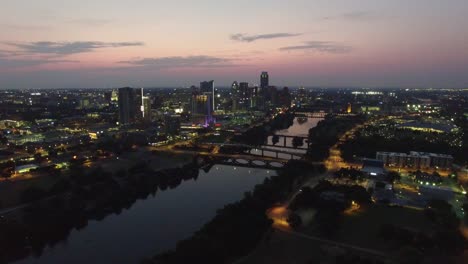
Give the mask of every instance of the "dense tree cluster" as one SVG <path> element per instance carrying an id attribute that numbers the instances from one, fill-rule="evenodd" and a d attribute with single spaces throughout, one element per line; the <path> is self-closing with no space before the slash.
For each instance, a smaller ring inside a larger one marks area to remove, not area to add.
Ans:
<path id="1" fill-rule="evenodd" d="M 310 146 L 309 150 L 307 154 L 310 159 L 316 161 L 322 161 L 326 159 L 329 155 L 329 151 L 330 147 L 336 144 L 339 139 L 344 133 L 352 128 L 356 125 L 364 122 L 366 117 L 360 116 L 327 116 L 325 119 L 320 121 L 317 126 L 309 130 L 309 140 Z"/>
<path id="2" fill-rule="evenodd" d="M 440 200 L 433 200 L 429 202 L 429 207 L 424 212 L 434 225 L 433 232 L 424 232 L 407 229 L 408 228 L 399 227 L 389 224 L 382 225 L 379 232 L 379 237 L 390 243 L 396 248 L 405 248 L 400 257 L 405 263 L 419 263 L 428 255 L 442 255 L 446 259 L 447 256 L 455 256 L 459 254 L 468 247 L 468 243 L 458 229 L 460 222 L 453 211 L 451 205 L 444 201 Z"/>
<path id="3" fill-rule="evenodd" d="M 404 129 L 400 129 L 391 124 L 388 124 L 383 127 L 383 125 L 370 125 L 365 127 L 356 133 L 355 137 L 348 140 L 340 146 L 343 158 L 347 161 L 352 161 L 357 157 L 375 158 L 376 151 L 399 152 L 408 153 L 411 151 L 417 151 L 450 154 L 454 156 L 455 161 L 463 164 L 468 162 L 468 158 L 466 154 L 468 150 L 468 144 L 465 133 L 464 136 L 465 140 L 462 140 L 462 146 L 456 146 L 452 144 L 456 135 L 448 134 L 442 136 L 438 133 L 432 132 L 412 131 Z M 384 134 L 382 130 L 386 131 Z"/>
<path id="4" fill-rule="evenodd" d="M 331 236 L 338 230 L 342 219 L 342 212 L 354 202 L 363 205 L 367 205 L 371 203 L 371 196 L 363 187 L 356 185 L 336 185 L 332 184 L 327 181 L 323 181 L 313 188 L 307 187 L 303 188 L 301 193 L 297 195 L 290 207 L 291 209 L 296 210 L 302 208 L 313 208 L 317 211 L 313 222 L 317 226 L 320 233 L 325 236 Z M 323 194 L 329 194 L 326 196 Z"/>
<path id="5" fill-rule="evenodd" d="M 228 205 L 218 211 L 214 219 L 209 222 L 191 237 L 178 243 L 175 250 L 160 254 L 151 259 L 145 261 L 145 263 L 227 263 L 246 254 L 251 251 L 271 226 L 271 222 L 265 214 L 266 210 L 274 204 L 285 199 L 292 189 L 295 186 L 306 177 L 308 171 L 316 175 L 326 170 L 323 166 L 313 166 L 301 161 L 295 160 L 291 160 L 285 167 L 283 171 L 277 176 L 266 178 L 263 184 L 257 185 L 251 193 L 247 193 L 241 201 Z"/>
<path id="6" fill-rule="evenodd" d="M 69 179 L 65 178 L 57 182 L 48 190 L 32 187 L 24 191 L 21 195 L 24 202 L 37 201 L 22 211 L 22 219 L 0 219 L 0 263 L 8 262 L 25 256 L 31 253 L 35 255 L 41 255 L 45 246 L 52 246 L 66 239 L 72 229 L 80 229 L 86 226 L 88 220 L 102 220 L 106 215 L 114 213 L 119 214 L 122 209 L 131 207 L 137 199 L 146 199 L 150 194 L 154 196 L 157 190 L 177 187 L 182 181 L 198 177 L 198 167 L 192 164 L 180 168 L 170 169 L 154 172 L 144 163 L 134 165 L 130 170 L 118 171 L 114 174 L 106 172 L 99 168 L 86 172 L 78 165 L 74 165 Z"/>
<path id="7" fill-rule="evenodd" d="M 341 178 L 339 179 L 345 178 L 350 179 L 354 181 L 363 179 L 365 175 L 364 174 L 362 171 L 354 168 L 341 168 L 341 169 L 337 171 L 332 174 L 337 178 Z"/>

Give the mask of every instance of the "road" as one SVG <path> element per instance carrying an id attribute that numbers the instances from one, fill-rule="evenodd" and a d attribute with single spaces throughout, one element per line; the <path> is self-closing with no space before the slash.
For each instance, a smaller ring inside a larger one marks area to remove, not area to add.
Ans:
<path id="1" fill-rule="evenodd" d="M 290 212 L 289 207 L 292 202 L 296 197 L 298 195 L 302 192 L 302 188 L 307 187 L 313 188 L 323 179 L 329 174 L 327 173 L 312 178 L 305 182 L 293 193 L 289 197 L 286 201 L 271 208 L 267 210 L 266 214 L 273 222 L 273 227 L 283 230 L 288 230 L 292 231 L 287 220 L 289 216 Z"/>

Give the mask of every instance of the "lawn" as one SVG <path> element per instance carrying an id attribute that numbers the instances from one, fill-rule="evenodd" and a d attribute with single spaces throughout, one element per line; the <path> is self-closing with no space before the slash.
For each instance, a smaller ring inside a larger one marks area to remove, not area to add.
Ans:
<path id="1" fill-rule="evenodd" d="M 335 236 L 330 239 L 359 246 L 379 250 L 384 250 L 388 249 L 387 243 L 381 239 L 378 235 L 381 225 L 386 224 L 392 224 L 396 226 L 403 227 L 413 230 L 422 231 L 432 231 L 432 224 L 429 219 L 425 216 L 423 211 L 420 210 L 396 207 L 391 207 L 384 205 L 376 205 L 374 204 L 367 208 L 362 208 L 358 211 L 352 214 L 344 215 L 341 225 Z M 306 232 L 313 235 L 317 235 L 316 230 L 312 227 L 306 229 Z"/>
<path id="2" fill-rule="evenodd" d="M 425 216 L 423 211 L 419 210 L 381 205 L 371 205 L 370 207 L 362 210 L 357 213 L 350 215 L 345 215 L 338 236 L 341 241 L 371 248 L 382 249 L 386 249 L 386 244 L 378 235 L 380 228 L 382 224 L 392 224 L 396 226 L 403 227 L 413 230 L 422 231 L 430 231 L 432 228 L 432 224 L 429 219 Z"/>
<path id="3" fill-rule="evenodd" d="M 47 190 L 51 188 L 62 176 L 47 175 L 43 175 L 23 180 L 18 180 L 6 181 L 0 182 L 0 202 L 3 208 L 13 207 L 20 204 L 20 196 L 23 191 L 28 188 L 32 186 L 40 188 Z"/>

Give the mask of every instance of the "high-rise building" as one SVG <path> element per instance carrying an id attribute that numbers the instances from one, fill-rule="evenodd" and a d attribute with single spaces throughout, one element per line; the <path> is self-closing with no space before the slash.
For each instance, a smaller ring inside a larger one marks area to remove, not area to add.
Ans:
<path id="1" fill-rule="evenodd" d="M 178 135 L 180 132 L 181 121 L 180 120 L 180 115 L 165 115 L 164 118 L 164 131 L 166 135 Z"/>
<path id="2" fill-rule="evenodd" d="M 231 86 L 231 95 L 233 96 L 237 96 L 239 92 L 239 85 L 237 81 L 234 81 Z"/>
<path id="3" fill-rule="evenodd" d="M 274 86 L 268 86 L 267 91 L 268 89 L 268 94 L 267 101 L 269 101 L 270 106 L 277 106 L 278 102 L 278 91 L 276 87 Z"/>
<path id="4" fill-rule="evenodd" d="M 236 111 L 238 110 L 239 106 L 239 85 L 237 81 L 234 81 L 231 86 L 231 100 L 232 106 L 231 110 L 235 112 Z"/>
<path id="5" fill-rule="evenodd" d="M 239 85 L 239 95 L 238 93 L 239 99 L 239 106 L 244 109 L 246 109 L 249 105 L 250 96 L 249 93 L 249 83 L 247 82 L 240 82 Z"/>
<path id="6" fill-rule="evenodd" d="M 192 121 L 193 122 L 197 124 L 202 124 L 206 126 L 210 125 L 213 121 L 213 117 L 212 112 L 213 112 L 212 103 L 212 97 L 210 93 L 206 93 L 202 94 L 198 94 L 192 95 L 191 103 L 191 107 Z"/>
<path id="7" fill-rule="evenodd" d="M 258 92 L 258 86 L 251 86 L 253 87 L 249 87 L 249 93 L 250 99 L 249 97 L 250 103 L 250 107 L 252 108 L 256 108 L 257 106 L 258 101 L 258 97 L 259 93 Z"/>
<path id="8" fill-rule="evenodd" d="M 284 87 L 283 90 L 280 91 L 278 95 L 278 102 L 279 106 L 283 106 L 289 107 L 291 104 L 291 96 L 288 87 Z"/>
<path id="9" fill-rule="evenodd" d="M 262 90 L 267 88 L 269 85 L 269 77 L 268 72 L 262 72 L 260 76 L 260 87 Z"/>
<path id="10" fill-rule="evenodd" d="M 139 103 L 138 105 L 136 90 L 129 87 L 119 88 L 118 93 L 119 118 L 120 124 L 127 124 L 132 123 L 136 121 L 137 114 Z"/>
<path id="11" fill-rule="evenodd" d="M 142 99 L 142 114 L 143 120 L 147 122 L 151 122 L 152 121 L 151 108 L 151 101 L 149 97 L 147 96 L 143 96 Z"/>
<path id="12" fill-rule="evenodd" d="M 216 94 L 214 84 L 214 80 L 210 80 L 212 81 L 204 81 L 200 83 L 200 91 L 202 94 L 206 94 L 210 93 L 212 98 L 211 103 L 212 101 L 212 109 L 216 109 L 215 106 L 215 100 Z"/>
<path id="13" fill-rule="evenodd" d="M 207 94 L 197 94 L 192 96 L 192 115 L 211 115 L 212 111 L 212 105 L 211 101 L 212 99 L 211 95 Z"/>

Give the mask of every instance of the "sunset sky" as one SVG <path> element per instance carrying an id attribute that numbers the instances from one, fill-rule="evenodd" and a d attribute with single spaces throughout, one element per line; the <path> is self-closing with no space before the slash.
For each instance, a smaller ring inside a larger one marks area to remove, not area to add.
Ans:
<path id="1" fill-rule="evenodd" d="M 227 86 L 235 80 L 258 83 L 260 71 L 269 71 L 271 84 L 294 86 L 349 87 L 468 87 L 468 0 L 462 0 L 270 0 L 238 0 L 234 1 L 214 0 L 82 0 L 78 1 L 52 0 L 0 0 L 0 88 L 70 88 L 136 86 L 159 87 L 173 87 L 186 86 L 213 79 L 218 86 Z"/>

